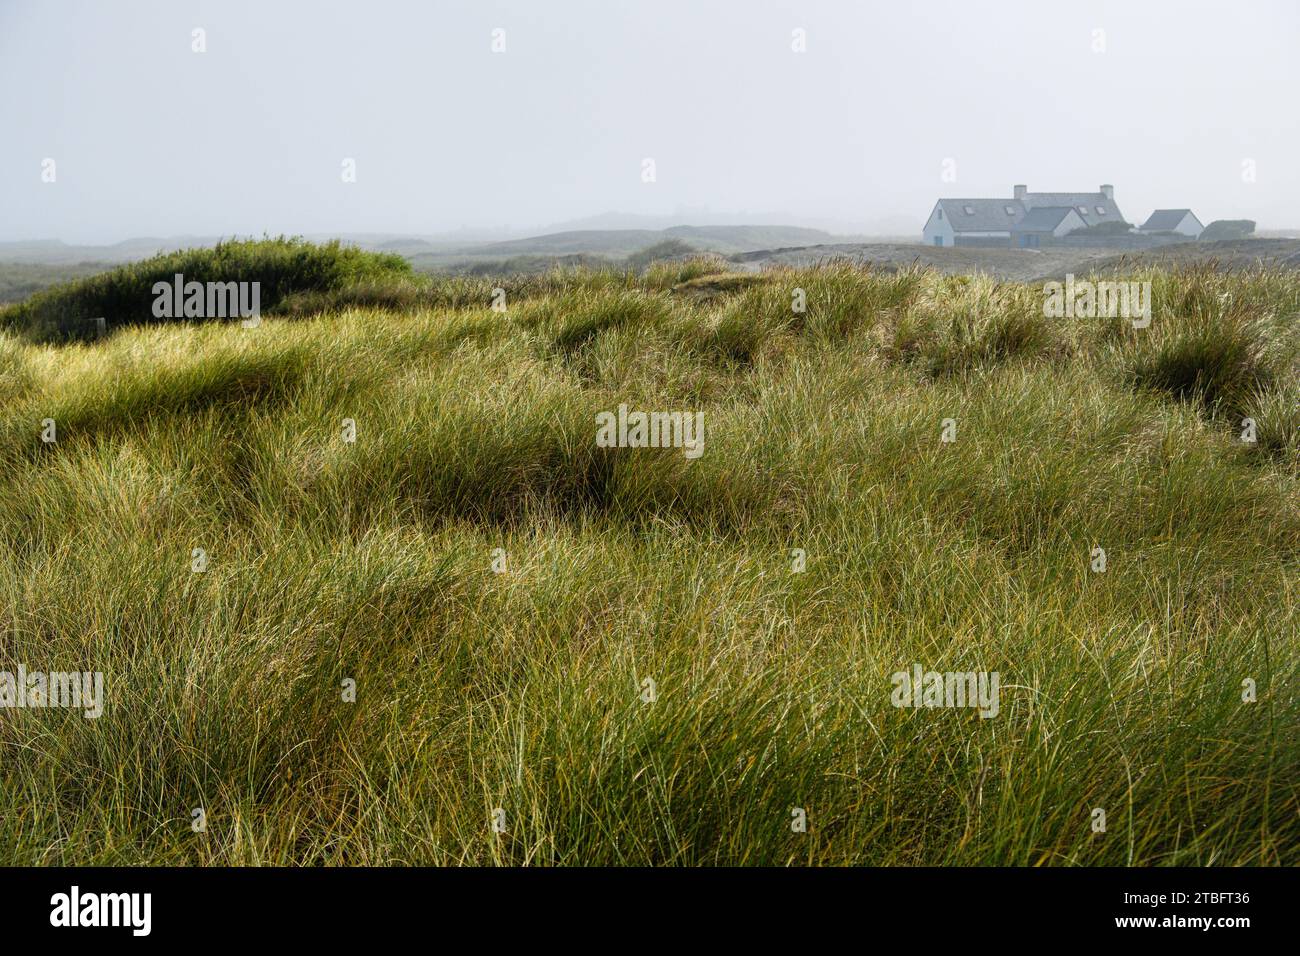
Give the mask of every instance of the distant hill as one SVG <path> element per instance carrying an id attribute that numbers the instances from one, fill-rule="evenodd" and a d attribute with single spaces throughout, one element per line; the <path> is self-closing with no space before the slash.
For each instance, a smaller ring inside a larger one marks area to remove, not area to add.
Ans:
<path id="1" fill-rule="evenodd" d="M 798 245 L 813 245 L 836 241 L 836 237 L 821 229 L 775 225 L 738 225 L 734 226 L 677 226 L 662 230 L 666 235 L 676 237 L 696 245 L 705 245 L 720 252 L 733 253 L 752 251 L 756 249 Z"/>
<path id="2" fill-rule="evenodd" d="M 129 252 L 125 253 L 120 249 L 121 244 L 110 246 L 69 245 L 60 240 L 32 240 L 22 241 L 0 242 L 0 262 L 51 265 L 70 265 L 82 262 L 124 262 L 133 257 Z"/>
<path id="3" fill-rule="evenodd" d="M 679 226 L 658 230 L 636 229 L 572 230 L 507 241 L 476 245 L 460 249 L 461 254 L 485 256 L 592 254 L 621 258 L 669 239 L 678 239 L 699 249 L 731 254 L 770 248 L 821 244 L 836 239 L 829 233 L 815 229 L 776 225 Z"/>
<path id="4" fill-rule="evenodd" d="M 663 231 L 639 230 L 578 230 L 471 246 L 458 250 L 463 254 L 498 256 L 592 253 L 613 257 L 624 257 L 647 246 L 662 241 L 664 237 Z"/>
<path id="5" fill-rule="evenodd" d="M 399 254 L 408 255 L 424 253 L 435 251 L 438 247 L 426 240 L 414 238 L 405 238 L 386 241 L 374 244 L 372 248 L 385 252 L 394 252 Z"/>
<path id="6" fill-rule="evenodd" d="M 158 254 L 188 248 L 202 248 L 214 246 L 220 237 L 179 236 L 166 238 L 146 237 L 134 238 L 107 245 L 68 244 L 60 240 L 37 240 L 0 242 L 0 262 L 17 263 L 37 263 L 47 265 L 68 265 L 85 262 L 110 263 L 122 263 L 140 260 Z"/>
<path id="7" fill-rule="evenodd" d="M 568 229 L 521 238 L 493 239 L 469 232 L 428 235 L 357 234 L 339 236 L 343 243 L 435 262 L 510 258 L 518 256 L 560 256 L 583 255 L 620 259 L 668 239 L 679 239 L 697 248 L 727 254 L 782 247 L 812 245 L 844 239 L 818 229 L 778 225 L 672 225 L 665 228 L 642 228 Z M 85 262 L 126 263 L 181 249 L 210 248 L 222 240 L 216 236 L 137 237 L 109 245 L 68 244 L 60 240 L 41 240 L 0 242 L 0 262 L 67 265 Z M 610 215 L 611 222 L 628 218 Z"/>

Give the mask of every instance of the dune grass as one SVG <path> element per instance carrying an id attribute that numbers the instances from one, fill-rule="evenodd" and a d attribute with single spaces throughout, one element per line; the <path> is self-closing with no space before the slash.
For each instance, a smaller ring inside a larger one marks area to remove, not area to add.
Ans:
<path id="1" fill-rule="evenodd" d="M 1155 321 L 1146 331 L 1101 321 L 1044 319 L 1036 288 L 913 270 L 887 274 L 839 266 L 735 278 L 711 261 L 631 275 L 580 270 L 526 278 L 371 279 L 302 294 L 279 320 L 125 328 L 97 343 L 54 345 L 11 334 L 0 339 L 0 668 L 103 671 L 108 701 L 98 720 L 63 710 L 0 710 L 0 861 L 11 864 L 718 864 L 1295 865 L 1300 862 L 1300 652 L 1295 605 L 1300 556 L 1300 471 L 1295 412 L 1300 281 L 1291 273 L 1152 272 Z M 618 407 L 705 412 L 704 451 L 596 447 L 594 415 Z M 919 663 L 928 670 L 999 672 L 1000 711 L 894 708 L 890 675 Z M 1257 418 L 1258 442 L 1239 440 L 1244 415 Z M 57 442 L 41 441 L 43 420 L 57 423 Z"/>

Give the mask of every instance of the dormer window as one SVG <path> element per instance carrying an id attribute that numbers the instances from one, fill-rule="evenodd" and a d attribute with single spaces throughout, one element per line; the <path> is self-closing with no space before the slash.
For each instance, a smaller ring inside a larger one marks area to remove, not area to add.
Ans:
<path id="1" fill-rule="evenodd" d="M 970 205 L 964 205 L 964 213 L 967 215 L 974 215 L 975 213 L 974 207 Z"/>

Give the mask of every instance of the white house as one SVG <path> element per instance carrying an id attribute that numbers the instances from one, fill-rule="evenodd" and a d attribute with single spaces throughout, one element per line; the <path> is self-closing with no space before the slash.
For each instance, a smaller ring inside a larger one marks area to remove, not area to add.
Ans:
<path id="1" fill-rule="evenodd" d="M 1155 210 L 1145 223 L 1138 230 L 1143 233 L 1176 233 L 1196 239 L 1204 229 L 1203 225 L 1190 209 L 1167 209 L 1165 210 Z"/>
<path id="2" fill-rule="evenodd" d="M 1123 222 L 1123 216 L 1114 200 L 1113 185 L 1103 184 L 1096 193 L 1031 193 L 1025 185 L 1014 185 L 1012 198 L 940 198 L 923 228 L 923 241 L 930 246 L 981 245 L 1006 246 L 1013 244 L 1035 246 L 1046 235 L 1060 237 L 1075 229 L 1107 222 Z M 1032 211 L 1043 208 L 1058 210 L 1050 215 L 1038 214 L 1029 228 L 1016 232 L 1014 228 Z M 1063 211 L 1068 208 L 1074 214 L 1069 216 Z M 1044 227 L 1043 223 L 1049 218 L 1054 220 Z"/>

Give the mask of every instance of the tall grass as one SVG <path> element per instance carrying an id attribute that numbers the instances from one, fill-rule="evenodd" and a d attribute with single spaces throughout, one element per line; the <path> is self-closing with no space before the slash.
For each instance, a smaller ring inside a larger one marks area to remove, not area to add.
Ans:
<path id="1" fill-rule="evenodd" d="M 723 864 L 1294 865 L 1300 862 L 1300 663 L 1295 605 L 1300 546 L 1293 342 L 1299 285 L 1291 274 L 1158 273 L 1152 328 L 1043 320 L 1033 288 L 915 270 L 886 274 L 836 266 L 747 277 L 572 271 L 511 279 L 365 280 L 334 291 L 305 289 L 291 319 L 126 328 L 93 345 L 0 336 L 0 669 L 103 670 L 108 704 L 96 721 L 65 710 L 0 710 L 0 844 L 6 864 Z M 618 406 L 705 412 L 704 456 L 690 462 L 679 449 L 596 448 L 594 414 Z M 1001 673 L 1000 714 L 892 707 L 890 674 L 913 666 Z M 1258 418 L 1260 441 L 1243 444 L 1228 406 Z M 58 424 L 57 443 L 40 441 L 45 418 Z M 209 555 L 207 571 L 191 571 L 193 548 Z M 1107 550 L 1106 572 L 1090 569 L 1095 547 Z M 941 442 L 943 420 L 956 420 L 957 441 Z M 794 808 L 807 812 L 807 832 L 791 829 Z"/>

